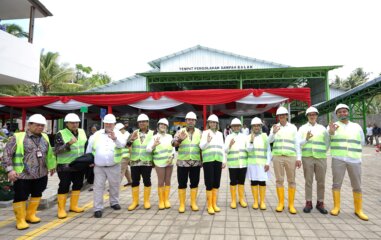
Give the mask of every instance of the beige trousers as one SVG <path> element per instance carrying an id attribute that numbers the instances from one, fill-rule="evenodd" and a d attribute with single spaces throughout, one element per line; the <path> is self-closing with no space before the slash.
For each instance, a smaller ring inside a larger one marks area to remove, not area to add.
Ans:
<path id="1" fill-rule="evenodd" d="M 325 184 L 325 180 L 327 165 L 327 160 L 322 158 L 304 157 L 302 159 L 304 176 L 305 180 L 305 200 L 308 201 L 312 201 L 312 196 L 313 182 L 314 174 L 317 184 L 317 201 L 323 202 L 324 200 Z"/>
<path id="2" fill-rule="evenodd" d="M 131 175 L 129 167 L 129 164 L 130 160 L 126 158 L 123 158 L 121 162 L 121 176 L 120 181 L 122 181 L 124 177 L 125 176 L 128 182 L 128 183 L 132 183 Z"/>
<path id="3" fill-rule="evenodd" d="M 283 187 L 284 183 L 284 179 L 285 173 L 286 172 L 288 184 L 288 187 L 294 188 L 296 187 L 295 178 L 295 173 L 296 167 L 295 165 L 296 161 L 296 157 L 282 156 L 274 156 L 273 159 L 273 165 L 276 178 L 276 187 Z"/>
<path id="4" fill-rule="evenodd" d="M 333 181 L 332 190 L 335 191 L 340 191 L 345 174 L 345 173 L 347 169 L 348 173 L 353 191 L 353 192 L 357 192 L 361 193 L 361 163 L 351 163 L 340 160 L 333 158 L 332 161 L 332 169 Z"/>

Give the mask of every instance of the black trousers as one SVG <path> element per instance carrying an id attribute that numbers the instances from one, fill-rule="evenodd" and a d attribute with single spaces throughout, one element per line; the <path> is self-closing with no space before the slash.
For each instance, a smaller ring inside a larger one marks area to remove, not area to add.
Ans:
<path id="1" fill-rule="evenodd" d="M 47 186 L 48 178 L 49 177 L 45 176 L 44 177 L 36 179 L 18 179 L 18 180 L 14 182 L 14 193 L 15 191 L 14 199 L 14 203 L 28 200 L 30 194 L 32 198 L 33 197 L 42 197 L 42 194 L 44 190 L 45 190 Z"/>
<path id="2" fill-rule="evenodd" d="M 59 184 L 58 193 L 59 194 L 65 194 L 69 192 L 71 183 L 73 184 L 72 186 L 72 190 L 75 191 L 81 190 L 82 186 L 83 186 L 84 176 L 84 172 L 82 171 L 71 171 L 73 172 L 67 171 L 58 171 L 57 173 L 60 180 Z"/>
<path id="3" fill-rule="evenodd" d="M 201 167 L 200 166 L 192 167 L 179 167 L 178 165 L 177 170 L 178 185 L 178 189 L 183 189 L 187 188 L 188 179 L 189 177 L 190 183 L 190 188 L 197 188 L 199 184 L 200 176 L 200 171 Z"/>
<path id="4" fill-rule="evenodd" d="M 251 186 L 259 186 L 257 185 L 262 186 L 266 186 L 266 181 L 251 181 Z"/>
<path id="5" fill-rule="evenodd" d="M 136 187 L 139 186 L 141 177 L 143 178 L 143 182 L 145 187 L 150 187 L 151 185 L 151 178 L 152 166 L 131 166 L 131 173 L 132 183 L 132 187 Z"/>
<path id="6" fill-rule="evenodd" d="M 220 186 L 220 184 L 222 169 L 222 162 L 214 161 L 212 162 L 203 163 L 204 175 L 204 179 L 206 187 L 206 190 L 209 191 L 213 189 L 213 188 L 217 188 L 217 190 Z"/>
<path id="7" fill-rule="evenodd" d="M 247 168 L 229 168 L 230 185 L 234 186 L 238 184 L 243 185 L 244 185 L 245 180 L 246 176 Z"/>

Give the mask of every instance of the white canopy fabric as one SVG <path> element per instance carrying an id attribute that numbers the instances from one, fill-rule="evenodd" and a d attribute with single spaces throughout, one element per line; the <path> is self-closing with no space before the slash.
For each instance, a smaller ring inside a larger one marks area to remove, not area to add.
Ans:
<path id="1" fill-rule="evenodd" d="M 93 105 L 89 104 L 88 104 L 80 102 L 73 100 L 71 100 L 66 103 L 59 101 L 49 104 L 43 106 L 45 107 L 58 110 L 77 110 L 84 106 L 88 107 Z"/>
<path id="2" fill-rule="evenodd" d="M 156 100 L 151 97 L 149 97 L 146 99 L 133 104 L 130 104 L 128 105 L 139 109 L 150 110 L 155 110 L 166 109 L 178 106 L 184 103 L 179 101 L 173 100 L 164 96 L 157 100 Z"/>

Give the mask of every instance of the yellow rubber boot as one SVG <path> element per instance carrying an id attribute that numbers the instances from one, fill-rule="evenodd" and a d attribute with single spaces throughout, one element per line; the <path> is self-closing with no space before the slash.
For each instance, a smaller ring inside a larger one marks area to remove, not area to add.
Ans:
<path id="1" fill-rule="evenodd" d="M 19 230 L 23 230 L 29 228 L 29 224 L 25 221 L 26 215 L 26 203 L 24 200 L 23 202 L 19 202 L 13 203 L 14 215 L 15 213 L 16 219 L 16 228 Z"/>
<path id="2" fill-rule="evenodd" d="M 337 191 L 333 190 L 332 194 L 333 192 L 334 207 L 330 212 L 330 214 L 334 216 L 338 216 L 340 212 L 340 206 L 341 202 L 340 197 L 340 190 Z"/>
<path id="3" fill-rule="evenodd" d="M 232 185 L 230 186 L 231 198 L 231 202 L 230 206 L 232 209 L 236 209 L 237 205 L 236 200 L 236 190 L 237 186 L 236 185 Z"/>
<path id="4" fill-rule="evenodd" d="M 289 187 L 288 190 L 288 204 L 289 212 L 292 214 L 296 214 L 297 212 L 297 211 L 294 206 L 294 202 L 296 189 L 294 188 Z"/>
<path id="5" fill-rule="evenodd" d="M 132 187 L 132 197 L 133 201 L 132 202 L 128 208 L 128 211 L 131 211 L 136 209 L 139 205 L 139 186 L 135 186 L 137 187 Z"/>
<path id="6" fill-rule="evenodd" d="M 256 186 L 251 186 L 253 198 L 254 200 L 254 202 L 252 206 L 253 209 L 257 209 L 259 208 L 258 199 L 258 185 Z"/>
<path id="7" fill-rule="evenodd" d="M 260 209 L 262 210 L 266 210 L 265 198 L 266 192 L 266 186 L 259 186 L 260 202 Z"/>
<path id="8" fill-rule="evenodd" d="M 220 208 L 217 205 L 218 193 L 218 189 L 214 188 L 212 191 L 212 198 L 213 208 L 215 212 L 220 212 Z"/>
<path id="9" fill-rule="evenodd" d="M 168 186 L 165 186 L 164 197 L 164 204 L 166 209 L 172 208 L 171 207 L 171 205 L 169 200 L 170 192 L 170 188 L 172 187 Z"/>
<path id="10" fill-rule="evenodd" d="M 360 192 L 353 192 L 354 202 L 355 210 L 355 214 L 362 220 L 367 221 L 369 220 L 368 216 L 363 213 L 362 206 L 362 193 Z"/>
<path id="11" fill-rule="evenodd" d="M 148 210 L 149 209 L 151 208 L 150 200 L 151 188 L 152 187 L 144 187 L 144 208 Z"/>
<path id="12" fill-rule="evenodd" d="M 65 210 L 67 197 L 67 194 L 58 194 L 57 197 L 57 202 L 58 208 L 57 215 L 59 219 L 62 219 L 67 217 L 67 214 Z"/>
<path id="13" fill-rule="evenodd" d="M 84 208 L 82 207 L 78 207 L 78 203 L 80 194 L 80 192 L 78 189 L 77 191 L 73 191 L 71 192 L 70 205 L 70 211 L 78 213 L 84 212 Z"/>
<path id="14" fill-rule="evenodd" d="M 30 223 L 39 223 L 41 219 L 36 216 L 36 214 L 41 198 L 42 197 L 31 197 L 29 201 L 29 203 L 28 207 L 26 211 L 26 216 L 25 220 Z"/>
<path id="15" fill-rule="evenodd" d="M 207 191 L 209 190 L 206 191 L 207 197 L 207 210 L 209 214 L 214 215 L 215 213 L 213 206 L 213 196 L 212 196 L 213 194 L 211 190 Z"/>
<path id="16" fill-rule="evenodd" d="M 192 211 L 198 211 L 199 209 L 199 207 L 197 205 L 197 200 L 198 188 L 191 188 L 191 207 Z"/>
<path id="17" fill-rule="evenodd" d="M 238 190 L 239 202 L 241 206 L 241 207 L 245 208 L 247 207 L 247 203 L 245 202 L 244 195 L 245 195 L 244 190 L 244 185 L 239 184 L 238 186 Z"/>
<path id="18" fill-rule="evenodd" d="M 276 190 L 277 188 L 278 204 L 278 205 L 276 209 L 277 212 L 282 212 L 284 209 L 284 187 L 277 187 Z"/>
<path id="19" fill-rule="evenodd" d="M 164 194 L 164 187 L 158 187 L 158 195 L 159 201 L 158 206 L 160 211 L 161 210 L 165 209 L 164 200 L 165 195 Z"/>
<path id="20" fill-rule="evenodd" d="M 186 193 L 186 189 L 178 189 L 179 199 L 180 203 L 179 210 L 178 208 L 179 213 L 184 213 L 185 211 L 185 205 Z"/>

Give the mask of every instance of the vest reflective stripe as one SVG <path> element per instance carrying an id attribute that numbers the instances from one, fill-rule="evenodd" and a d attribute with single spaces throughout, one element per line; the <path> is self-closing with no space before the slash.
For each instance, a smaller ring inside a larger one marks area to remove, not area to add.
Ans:
<path id="1" fill-rule="evenodd" d="M 171 156 L 173 151 L 173 147 L 171 144 L 167 145 L 164 145 L 160 144 L 154 149 L 153 154 L 153 160 L 155 165 L 159 166 L 163 166 L 167 165 L 167 162 L 168 160 Z"/>
<path id="2" fill-rule="evenodd" d="M 178 160 L 195 160 L 200 161 L 200 150 L 199 146 L 201 138 L 201 131 L 198 129 L 194 129 L 194 132 L 192 138 L 192 142 L 189 137 L 185 138 L 181 143 L 179 146 L 178 151 Z M 179 131 L 186 131 L 185 127 Z"/>
<path id="3" fill-rule="evenodd" d="M 78 137 L 77 142 L 71 145 L 70 147 L 70 151 L 68 151 L 57 154 L 57 163 L 60 164 L 66 164 L 70 163 L 78 157 L 83 155 L 85 151 L 85 146 L 87 139 L 86 135 L 83 129 L 78 129 Z M 66 128 L 64 129 L 59 131 L 65 144 L 69 142 L 74 136 L 70 130 Z"/>
<path id="4" fill-rule="evenodd" d="M 24 168 L 24 141 L 26 134 L 25 132 L 18 132 L 20 133 L 15 133 L 14 135 L 16 139 L 16 150 L 13 159 L 13 166 L 14 170 L 18 173 L 22 173 Z M 54 169 L 56 166 L 56 161 L 54 156 L 53 153 L 48 136 L 44 133 L 42 133 L 42 136 L 48 144 L 48 151 L 46 155 L 46 163 L 48 170 Z"/>
<path id="5" fill-rule="evenodd" d="M 248 152 L 248 164 L 253 165 L 266 165 L 267 161 L 267 154 L 268 138 L 266 134 L 264 133 L 261 134 L 262 139 L 262 143 L 254 140 L 254 148 L 253 150 Z"/>
<path id="6" fill-rule="evenodd" d="M 114 152 L 114 162 L 116 163 L 120 163 L 122 159 L 122 148 L 117 148 L 115 145 Z M 99 141 L 100 133 L 98 132 L 96 132 L 94 138 L 92 149 L 92 152 L 95 157 L 96 154 L 96 148 Z"/>
<path id="7" fill-rule="evenodd" d="M 246 149 L 238 149 L 241 148 L 245 148 L 245 145 L 241 146 L 239 146 L 235 143 L 236 144 L 233 144 L 228 153 L 227 158 L 227 164 L 229 168 L 243 168 L 247 167 L 247 153 Z M 243 143 L 245 142 L 244 140 Z"/>
<path id="8" fill-rule="evenodd" d="M 122 158 L 129 158 L 130 157 L 129 148 L 128 147 L 124 147 L 123 149 L 122 147 Z"/>
<path id="9" fill-rule="evenodd" d="M 343 157 L 349 157 L 355 159 L 361 159 L 362 155 L 361 136 L 359 132 L 354 133 L 351 131 L 346 130 L 346 131 L 342 128 L 339 127 L 336 131 L 335 133 L 336 134 L 331 136 L 331 154 L 332 156 Z"/>
<path id="10" fill-rule="evenodd" d="M 222 162 L 224 154 L 223 153 L 223 146 L 217 145 L 208 145 L 206 149 L 202 150 L 202 154 L 203 162 L 208 162 L 217 161 Z"/>
<path id="11" fill-rule="evenodd" d="M 146 150 L 148 144 L 152 138 L 153 136 L 153 131 L 151 130 L 149 130 L 144 139 L 143 143 L 140 142 L 140 130 L 138 130 L 138 137 L 133 143 L 131 149 L 131 161 L 136 161 L 140 160 L 143 161 L 152 161 L 152 153 L 148 153 Z"/>
<path id="12" fill-rule="evenodd" d="M 313 135 L 313 137 L 302 146 L 302 157 L 324 158 L 327 158 L 327 148 L 325 142 L 324 133 L 325 132 L 321 131 L 318 133 Z M 302 137 L 304 139 L 306 139 L 307 132 L 303 132 Z"/>
<path id="13" fill-rule="evenodd" d="M 276 134 L 275 137 L 276 138 L 274 142 L 273 147 L 272 154 L 276 156 L 296 156 L 295 135 L 295 133 L 293 132 L 288 131 L 288 129 L 281 128 Z"/>

